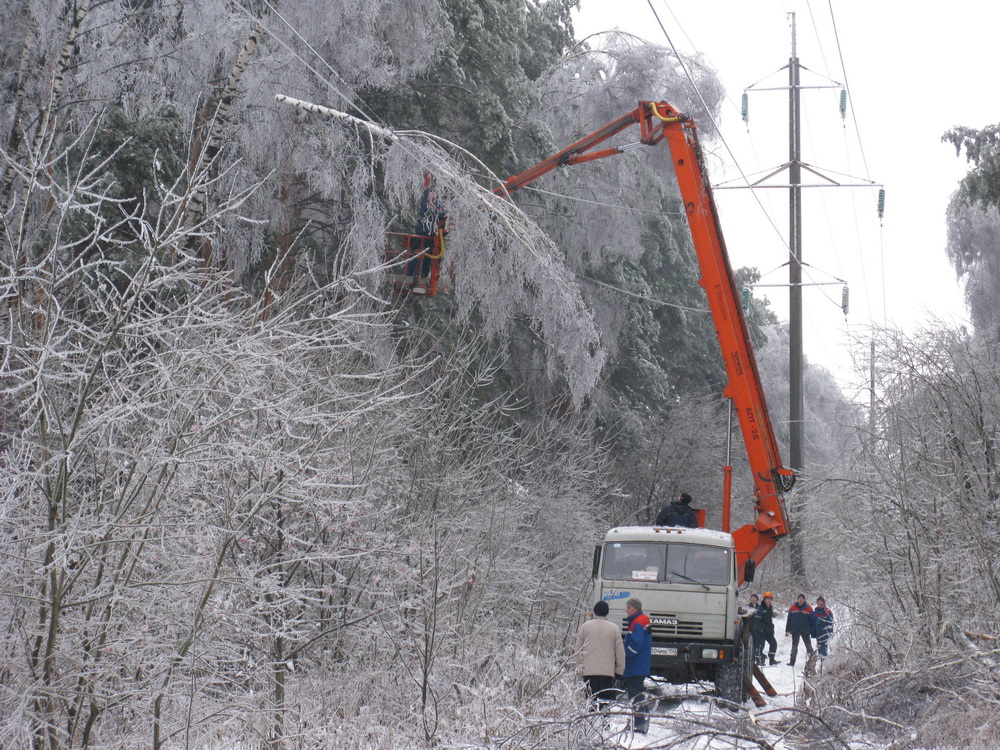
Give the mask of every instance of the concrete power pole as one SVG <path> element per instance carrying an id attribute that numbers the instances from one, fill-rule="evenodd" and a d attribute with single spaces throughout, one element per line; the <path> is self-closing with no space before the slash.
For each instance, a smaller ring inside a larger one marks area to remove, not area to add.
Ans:
<path id="1" fill-rule="evenodd" d="M 804 402 L 803 385 L 804 377 L 802 287 L 802 207 L 801 162 L 800 77 L 800 70 L 796 47 L 795 13 L 790 13 L 791 29 L 791 55 L 789 61 L 789 246 L 789 402 L 790 468 L 800 473 L 805 466 L 804 439 Z M 805 567 L 801 542 L 793 525 L 790 543 L 790 559 L 793 576 L 805 579 Z"/>
<path id="2" fill-rule="evenodd" d="M 807 459 L 805 448 L 803 323 L 803 287 L 809 285 L 803 283 L 803 248 L 802 187 L 873 187 L 879 184 L 871 181 L 841 182 L 802 162 L 801 143 L 801 91 L 805 88 L 841 88 L 841 116 L 846 112 L 846 89 L 843 84 L 827 79 L 829 83 L 803 86 L 800 79 L 802 69 L 797 53 L 795 13 L 789 13 L 791 32 L 791 54 L 788 64 L 789 126 L 789 151 L 788 162 L 752 184 L 739 186 L 716 185 L 717 190 L 727 187 L 781 187 L 789 190 L 789 442 L 789 466 L 799 472 L 805 469 Z M 800 502 L 794 502 L 791 507 L 793 524 L 790 541 L 790 553 L 792 572 L 798 579 L 804 579 L 806 574 L 801 541 L 797 536 L 794 523 L 796 512 L 802 508 Z M 788 185 L 765 184 L 769 179 L 787 170 Z M 763 87 L 753 84 L 746 91 L 786 90 L 785 87 Z M 820 180 L 805 186 L 802 181 L 803 170 Z M 748 121 L 746 93 L 744 93 L 744 119 Z M 883 196 L 880 190 L 879 215 L 881 219 Z M 846 315 L 847 296 L 845 292 L 843 306 Z"/>

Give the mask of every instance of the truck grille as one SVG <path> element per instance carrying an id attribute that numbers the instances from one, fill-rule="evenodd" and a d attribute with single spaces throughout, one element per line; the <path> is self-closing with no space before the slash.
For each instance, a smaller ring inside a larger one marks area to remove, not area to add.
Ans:
<path id="1" fill-rule="evenodd" d="M 681 620 L 674 615 L 666 614 L 650 614 L 651 628 L 654 641 L 659 639 L 676 638 L 699 637 L 704 636 L 704 622 Z M 626 622 L 623 626 L 623 633 L 627 632 L 628 627 Z"/>
<path id="2" fill-rule="evenodd" d="M 700 637 L 703 633 L 703 623 L 696 621 L 691 621 L 677 620 L 674 617 L 669 619 L 675 619 L 676 624 L 662 624 L 656 623 L 651 626 L 654 639 L 658 637 Z"/>

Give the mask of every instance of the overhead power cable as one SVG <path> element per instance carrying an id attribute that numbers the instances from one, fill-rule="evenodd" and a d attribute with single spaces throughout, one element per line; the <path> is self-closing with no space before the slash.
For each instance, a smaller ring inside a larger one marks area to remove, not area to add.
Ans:
<path id="1" fill-rule="evenodd" d="M 345 102 L 349 108 L 353 109 L 374 124 L 379 125 L 392 133 L 393 129 L 388 124 L 379 122 L 377 118 L 363 106 L 363 100 L 356 96 L 350 96 L 331 82 L 328 77 L 318 71 L 278 36 L 272 33 L 272 37 L 276 39 L 279 44 L 303 64 Z M 348 87 L 348 83 L 326 59 L 298 31 L 274 6 L 269 0 L 263 0 L 264 5 L 323 65 L 343 86 Z M 253 17 L 249 9 L 236 2 L 237 7 L 241 8 L 248 16 Z"/>
<path id="2" fill-rule="evenodd" d="M 597 201 L 593 200 L 547 190 L 531 186 L 525 186 L 520 190 L 547 195 L 581 203 L 631 212 L 653 214 L 659 216 L 665 215 L 680 216 L 687 216 L 682 212 L 665 212 L 660 210 L 646 209 Z"/>
<path id="3" fill-rule="evenodd" d="M 598 280 L 588 276 L 584 276 L 580 274 L 574 274 L 577 278 L 614 291 L 642 300 L 664 306 L 687 311 L 703 313 L 711 312 L 706 308 L 699 308 L 686 306 L 639 294 Z"/>
<path id="4" fill-rule="evenodd" d="M 841 69 L 847 92 L 851 91 L 848 75 L 839 38 L 839 32 L 832 4 L 832 0 L 828 0 L 828 6 Z M 851 107 L 851 118 L 854 128 L 866 175 L 870 177 L 870 172 L 858 122 L 855 108 Z M 885 274 L 884 263 L 884 247 L 880 239 L 881 286 L 882 292 L 883 322 L 887 319 Z"/>

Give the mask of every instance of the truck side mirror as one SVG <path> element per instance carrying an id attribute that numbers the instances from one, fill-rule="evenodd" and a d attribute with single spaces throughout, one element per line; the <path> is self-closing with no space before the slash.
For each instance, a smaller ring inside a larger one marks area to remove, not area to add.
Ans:
<path id="1" fill-rule="evenodd" d="M 593 560 L 592 578 L 596 579 L 598 576 L 601 552 L 601 545 L 597 545 L 595 548 Z"/>
<path id="2" fill-rule="evenodd" d="M 753 582 L 755 574 L 756 563 L 752 559 L 748 559 L 744 567 L 744 582 L 747 583 Z"/>

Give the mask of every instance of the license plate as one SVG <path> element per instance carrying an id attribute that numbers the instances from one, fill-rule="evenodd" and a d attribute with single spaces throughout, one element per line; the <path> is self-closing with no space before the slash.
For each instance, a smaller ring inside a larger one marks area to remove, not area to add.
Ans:
<path id="1" fill-rule="evenodd" d="M 652 647 L 652 654 L 656 655 L 673 656 L 677 656 L 678 652 L 677 648 L 659 647 Z"/>

